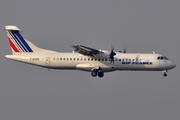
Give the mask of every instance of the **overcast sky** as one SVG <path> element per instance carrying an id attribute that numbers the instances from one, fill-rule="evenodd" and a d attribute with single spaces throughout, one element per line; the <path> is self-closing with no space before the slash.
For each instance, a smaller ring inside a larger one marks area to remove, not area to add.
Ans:
<path id="1" fill-rule="evenodd" d="M 0 85 L 0 119 L 3 120 L 180 120 L 180 83 L 179 74 L 180 70 L 179 66 L 180 54 L 180 1 L 178 0 L 1 0 L 0 3 Z M 72 44 L 80 44 L 97 49 L 101 49 L 110 50 L 111 45 L 115 45 L 115 51 L 123 50 L 123 46 L 127 46 L 127 52 L 140 53 L 151 53 L 154 51 L 162 54 L 166 56 L 178 66 L 174 69 L 169 71 L 167 78 L 163 77 L 162 72 L 146 72 L 120 71 L 105 73 L 104 78 L 93 78 L 89 72 L 66 70 L 50 70 L 43 68 L 5 59 L 4 56 L 11 53 L 10 45 L 5 32 L 3 30 L 5 25 L 17 25 L 23 32 L 23 36 L 39 47 L 62 52 L 72 52 Z"/>

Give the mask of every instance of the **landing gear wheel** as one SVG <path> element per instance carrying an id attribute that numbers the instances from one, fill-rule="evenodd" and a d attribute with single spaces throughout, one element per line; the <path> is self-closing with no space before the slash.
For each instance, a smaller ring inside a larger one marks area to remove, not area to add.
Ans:
<path id="1" fill-rule="evenodd" d="M 104 73 L 102 72 L 98 72 L 98 77 L 103 77 L 104 75 Z"/>
<path id="2" fill-rule="evenodd" d="M 98 76 L 97 75 L 97 72 L 93 71 L 92 73 L 91 71 L 91 75 L 94 77 Z"/>
<path id="3" fill-rule="evenodd" d="M 163 73 L 163 76 L 166 77 L 167 75 L 167 73 Z"/>

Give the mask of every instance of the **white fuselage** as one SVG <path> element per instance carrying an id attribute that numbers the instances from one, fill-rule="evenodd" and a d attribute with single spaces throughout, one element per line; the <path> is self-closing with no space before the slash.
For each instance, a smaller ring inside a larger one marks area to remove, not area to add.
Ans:
<path id="1" fill-rule="evenodd" d="M 60 53 L 55 51 L 39 48 L 29 41 L 23 38 L 21 34 L 21 30 L 16 26 L 11 25 L 5 26 L 5 28 L 11 48 L 13 54 L 4 56 L 8 59 L 14 60 L 43 67 L 50 69 L 64 69 L 77 70 L 90 71 L 92 76 L 94 77 L 99 76 L 97 77 L 102 77 L 104 76 L 104 72 L 109 72 L 117 70 L 126 70 L 157 71 L 163 71 L 166 78 L 167 74 L 167 70 L 174 68 L 176 65 L 164 56 L 160 54 L 155 54 L 153 51 L 153 54 L 142 54 L 128 53 L 114 52 L 114 48 L 112 46 L 111 51 L 103 50 L 99 50 L 81 45 L 76 44 L 70 47 L 73 47 L 77 53 Z"/>
<path id="2" fill-rule="evenodd" d="M 111 65 L 109 59 L 101 58 L 95 58 L 87 56 L 77 53 L 30 53 L 22 54 L 24 53 L 13 55 L 7 55 L 5 56 L 6 58 L 14 60 L 31 64 L 43 67 L 50 69 L 71 69 L 75 70 L 75 69 L 79 70 L 88 71 L 92 71 L 93 68 L 97 68 L 101 69 L 102 72 L 108 72 L 118 70 L 127 70 L 154 71 L 160 71 L 167 70 L 171 69 L 175 67 L 175 64 L 169 60 L 157 60 L 158 56 L 163 56 L 159 54 L 145 54 L 125 53 L 127 54 L 115 52 L 117 53 L 114 57 L 114 65 L 112 62 Z"/>

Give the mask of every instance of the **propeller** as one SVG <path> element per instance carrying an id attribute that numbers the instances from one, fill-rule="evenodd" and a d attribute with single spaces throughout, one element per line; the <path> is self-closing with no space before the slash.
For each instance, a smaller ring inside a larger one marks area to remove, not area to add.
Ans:
<path id="1" fill-rule="evenodd" d="M 127 46 L 123 47 L 123 53 L 126 53 L 127 51 Z"/>
<path id="2" fill-rule="evenodd" d="M 127 46 L 124 46 L 123 49 L 123 51 L 116 51 L 122 53 L 127 53 Z"/>
<path id="3" fill-rule="evenodd" d="M 114 63 L 114 57 L 116 54 L 114 51 L 114 47 L 111 46 L 110 61 L 110 65 L 113 61 L 113 65 Z"/>

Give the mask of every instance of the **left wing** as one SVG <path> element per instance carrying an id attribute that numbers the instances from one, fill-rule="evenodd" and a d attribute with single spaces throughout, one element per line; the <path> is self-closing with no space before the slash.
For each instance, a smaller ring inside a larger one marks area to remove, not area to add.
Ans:
<path id="1" fill-rule="evenodd" d="M 99 54 L 102 53 L 104 53 L 100 51 L 95 49 L 91 48 L 81 45 L 78 45 L 76 44 L 71 47 L 75 48 L 75 51 L 81 54 L 94 57 Z"/>

